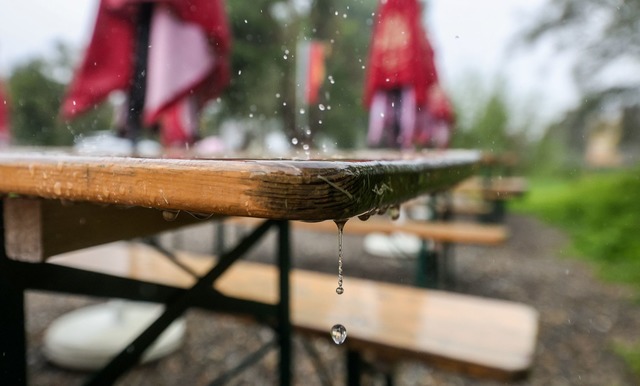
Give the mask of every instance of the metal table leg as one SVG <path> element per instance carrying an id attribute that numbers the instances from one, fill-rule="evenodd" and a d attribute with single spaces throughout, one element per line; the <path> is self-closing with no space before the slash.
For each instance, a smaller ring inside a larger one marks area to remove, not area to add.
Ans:
<path id="1" fill-rule="evenodd" d="M 24 305 L 24 289 L 11 279 L 10 273 L 7 269 L 8 261 L 6 254 L 4 238 L 4 222 L 1 199 L 0 202 L 0 378 L 3 383 L 14 385 L 27 385 L 26 352 L 26 339 Z"/>

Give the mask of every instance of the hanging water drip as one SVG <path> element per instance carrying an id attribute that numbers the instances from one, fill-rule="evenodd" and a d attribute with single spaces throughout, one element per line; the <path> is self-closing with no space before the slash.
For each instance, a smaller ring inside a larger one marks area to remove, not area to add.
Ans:
<path id="1" fill-rule="evenodd" d="M 334 220 L 338 228 L 338 287 L 336 288 L 336 292 L 339 296 L 344 293 L 343 282 L 343 232 L 344 226 L 348 220 Z"/>
<path id="2" fill-rule="evenodd" d="M 394 205 L 390 207 L 389 207 L 388 211 L 389 213 L 389 217 L 393 220 L 397 220 L 400 216 L 401 211 L 400 210 L 400 205 L 398 204 L 399 205 Z"/>
<path id="3" fill-rule="evenodd" d="M 175 211 L 171 210 L 164 210 L 163 212 L 162 210 L 162 215 L 165 221 L 172 221 L 176 220 L 180 212 L 179 210 Z"/>
<path id="4" fill-rule="evenodd" d="M 341 324 L 337 324 L 332 327 L 331 331 L 331 335 L 332 339 L 337 345 L 343 344 L 347 337 L 347 332 L 346 328 L 342 325 Z"/>

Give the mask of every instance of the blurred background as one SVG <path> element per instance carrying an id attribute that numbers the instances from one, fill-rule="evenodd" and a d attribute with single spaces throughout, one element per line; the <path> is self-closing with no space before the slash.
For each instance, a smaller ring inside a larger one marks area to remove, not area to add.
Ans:
<path id="1" fill-rule="evenodd" d="M 640 2 L 617 0 L 425 0 L 421 21 L 433 48 L 440 84 L 450 98 L 456 118 L 451 147 L 479 149 L 490 153 L 515 155 L 517 162 L 511 172 L 529 178 L 529 194 L 509 207 L 518 213 L 533 214 L 567 231 L 575 254 L 591 263 L 601 279 L 630 287 L 636 299 L 640 293 L 640 202 L 637 198 L 640 187 L 640 35 Z M 377 0 L 254 0 L 250 2 L 228 1 L 225 6 L 232 35 L 229 87 L 203 107 L 199 125 L 199 137 L 218 139 L 228 151 L 295 147 L 301 139 L 321 155 L 331 151 L 365 148 L 369 115 L 362 100 Z M 113 132 L 117 107 L 125 97 L 117 94 L 70 122 L 61 118 L 60 109 L 68 86 L 90 40 L 98 8 L 99 1 L 33 0 L 0 4 L 0 142 L 14 146 L 77 146 L 102 133 Z M 296 97 L 300 86 L 296 71 L 300 42 L 322 41 L 324 49 L 324 74 L 313 103 L 300 104 Z M 632 341 L 616 350 L 640 373 L 640 344 Z"/>

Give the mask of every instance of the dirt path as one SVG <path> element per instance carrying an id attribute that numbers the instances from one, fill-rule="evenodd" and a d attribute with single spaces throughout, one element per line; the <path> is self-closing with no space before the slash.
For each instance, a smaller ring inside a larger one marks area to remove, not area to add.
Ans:
<path id="1" fill-rule="evenodd" d="M 505 246 L 497 248 L 459 247 L 455 249 L 455 283 L 452 290 L 475 295 L 519 301 L 532 305 L 542 313 L 538 350 L 530 377 L 518 385 L 637 385 L 622 361 L 613 352 L 614 341 L 640 341 L 640 305 L 632 302 L 629 292 L 620 287 L 603 284 L 596 280 L 586 264 L 563 256 L 567 240 L 561 233 L 528 217 L 510 216 L 507 221 L 511 231 L 511 239 Z M 232 317 L 191 310 L 187 316 L 189 325 L 187 341 L 180 352 L 153 364 L 143 366 L 124 377 L 120 385 L 204 385 L 273 335 L 270 330 L 250 324 L 241 324 Z M 47 363 L 41 352 L 42 333 L 50 321 L 73 308 L 96 301 L 91 299 L 33 293 L 28 295 L 30 385 L 81 385 L 87 374 L 61 370 Z M 362 249 L 362 238 L 348 236 L 345 240 L 345 287 L 349 276 L 354 276 L 410 284 L 413 280 L 413 260 L 384 259 L 367 255 Z M 335 258 L 335 236 L 300 234 L 294 236 L 295 266 L 333 273 L 337 270 Z M 436 371 L 417 363 L 404 363 L 396 369 L 397 385 L 494 385 Z M 231 385 L 276 385 L 277 354 L 272 352 L 257 366 L 233 380 Z M 329 343 L 328 339 L 311 342 L 323 359 L 329 376 L 335 385 L 342 385 L 344 380 L 343 351 Z M 299 338 L 295 343 L 297 384 L 312 385 L 319 384 L 310 360 Z M 184 246 L 196 250 L 210 250 L 210 237 L 202 237 L 213 230 L 207 227 L 171 238 Z M 268 240 L 252 254 L 252 259 L 262 259 L 272 240 Z M 372 377 L 369 384 L 382 384 L 382 379 Z"/>

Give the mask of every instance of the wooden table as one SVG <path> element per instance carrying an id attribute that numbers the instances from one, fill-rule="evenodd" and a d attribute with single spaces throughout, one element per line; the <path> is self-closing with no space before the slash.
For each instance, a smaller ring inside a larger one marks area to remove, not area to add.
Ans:
<path id="1" fill-rule="evenodd" d="M 152 159 L 78 156 L 61 154 L 9 152 L 0 155 L 0 194 L 3 198 L 0 208 L 4 219 L 0 235 L 0 302 L 0 377 L 9 384 L 26 384 L 26 367 L 24 290 L 31 289 L 152 301 L 167 304 L 166 311 L 148 329 L 101 371 L 90 379 L 89 384 L 101 384 L 115 381 L 122 373 L 135 364 L 146 347 L 174 320 L 190 307 L 229 310 L 253 315 L 264 320 L 271 320 L 278 334 L 281 384 L 291 383 L 291 329 L 289 307 L 289 277 L 290 261 L 288 220 L 318 221 L 344 219 L 396 205 L 422 194 L 446 190 L 475 172 L 480 155 L 473 151 L 439 151 L 435 152 L 384 154 L 384 159 L 360 158 L 319 160 L 175 159 Z M 222 254 L 217 264 L 188 290 L 114 277 L 46 263 L 49 256 L 107 242 L 146 235 L 192 223 L 199 217 L 210 215 L 254 217 L 268 219 L 235 247 Z M 212 284 L 272 227 L 278 228 L 279 303 L 275 306 L 230 298 L 212 289 Z M 171 222 L 180 210 L 194 215 L 181 215 Z"/>

